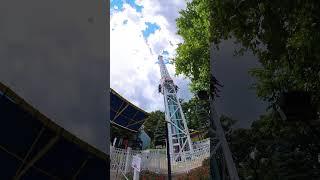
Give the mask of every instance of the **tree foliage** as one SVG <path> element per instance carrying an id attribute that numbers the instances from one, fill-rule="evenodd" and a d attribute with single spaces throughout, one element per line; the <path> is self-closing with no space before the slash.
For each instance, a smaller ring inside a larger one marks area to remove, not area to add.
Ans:
<path id="1" fill-rule="evenodd" d="M 163 140 L 166 139 L 166 127 L 165 116 L 164 112 L 158 110 L 150 113 L 149 116 L 145 121 L 144 125 L 144 129 L 151 139 L 151 145 L 153 148 L 155 144 L 163 144 Z"/>
<path id="2" fill-rule="evenodd" d="M 288 90 L 305 90 L 311 92 L 314 98 L 314 102 L 318 102 L 320 95 L 320 47 L 318 43 L 320 39 L 320 14 L 318 10 L 320 7 L 320 2 L 316 0 L 305 1 L 295 0 L 274 1 L 264 0 L 257 1 L 249 0 L 237 0 L 233 1 L 215 0 L 195 0 L 187 4 L 187 9 L 180 12 L 180 16 L 177 20 L 178 34 L 183 37 L 184 41 L 177 50 L 177 57 L 175 63 L 178 73 L 182 73 L 191 78 L 193 91 L 200 88 L 208 87 L 209 63 L 209 46 L 212 41 L 217 47 L 222 40 L 232 38 L 236 39 L 243 47 L 237 50 L 239 55 L 248 50 L 252 51 L 258 58 L 263 67 L 251 71 L 252 75 L 258 78 L 256 86 L 258 96 L 265 100 L 274 101 L 278 96 L 280 92 Z"/>
<path id="3" fill-rule="evenodd" d="M 209 51 L 210 41 L 209 37 L 210 33 L 210 14 L 207 12 L 210 12 L 210 6 L 208 6 L 208 1 L 202 0 L 196 0 L 187 3 L 187 9 L 180 11 L 180 17 L 176 21 L 177 26 L 178 30 L 177 34 L 183 38 L 184 42 L 179 45 L 177 49 L 177 55 L 174 62 L 175 64 L 177 74 L 183 74 L 191 79 L 191 90 L 195 92 L 199 90 L 209 90 L 209 74 L 210 70 L 209 63 L 210 53 Z"/>
<path id="4" fill-rule="evenodd" d="M 245 178 L 250 176 L 254 179 L 264 179 L 268 180 L 275 179 L 316 179 L 320 178 L 320 165 L 318 161 L 318 156 L 320 144 L 317 137 L 306 124 L 299 122 L 287 124 L 285 121 L 281 121 L 275 113 L 271 113 L 260 117 L 261 118 L 253 123 L 250 129 L 240 129 L 234 130 L 231 136 L 230 145 L 232 151 L 241 177 Z M 250 154 L 255 151 L 254 159 Z"/>
<path id="5" fill-rule="evenodd" d="M 278 98 L 281 92 L 293 90 L 300 90 L 309 92 L 312 96 L 312 101 L 316 106 L 320 101 L 320 44 L 320 0 L 285 0 L 281 1 L 267 0 L 194 0 L 187 4 L 187 9 L 180 12 L 180 16 L 177 20 L 178 33 L 185 41 L 178 46 L 175 64 L 178 73 L 182 73 L 190 78 L 192 82 L 191 87 L 193 91 L 202 90 L 208 90 L 209 74 L 209 48 L 211 42 L 215 44 L 214 48 L 218 49 L 220 41 L 232 38 L 242 46 L 234 51 L 240 56 L 247 51 L 253 52 L 261 64 L 262 68 L 252 69 L 250 73 L 258 79 L 255 85 L 257 95 L 271 104 Z M 230 138 L 230 145 L 236 159 L 237 166 L 242 177 L 257 179 L 320 179 L 319 165 L 317 158 L 320 148 L 315 133 L 307 124 L 296 122 L 289 124 L 281 120 L 273 113 L 268 113 L 252 124 L 251 128 L 234 130 Z M 254 159 L 249 157 L 256 148 L 256 154 Z"/>
<path id="6" fill-rule="evenodd" d="M 210 120 L 209 111 L 209 102 L 207 101 L 199 100 L 198 98 L 194 97 L 189 100 L 190 101 L 184 102 L 181 105 L 184 112 L 187 123 L 189 129 L 198 130 L 202 131 L 203 130 L 207 130 L 209 127 L 209 118 Z"/>
<path id="7" fill-rule="evenodd" d="M 215 18 L 211 20 L 212 27 L 211 32 L 212 38 L 217 45 L 221 39 L 233 37 L 243 46 L 238 50 L 239 54 L 247 50 L 252 51 L 258 58 L 263 67 L 261 68 L 252 70 L 250 73 L 258 79 L 256 86 L 258 96 L 269 101 L 274 101 L 278 96 L 280 92 L 291 90 L 303 90 L 311 92 L 314 96 L 315 101 L 319 101 L 320 77 L 319 79 L 320 65 L 320 47 L 317 42 L 320 40 L 319 24 L 320 16 L 319 11 L 320 5 L 319 1 L 301 1 L 297 0 L 273 1 L 264 0 L 260 1 L 245 0 L 237 1 L 226 1 L 214 0 L 211 7 L 211 13 Z"/>

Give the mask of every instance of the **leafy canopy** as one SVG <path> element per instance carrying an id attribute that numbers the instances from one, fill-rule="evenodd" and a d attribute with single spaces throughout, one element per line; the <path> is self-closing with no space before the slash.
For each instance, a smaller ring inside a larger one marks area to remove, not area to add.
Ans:
<path id="1" fill-rule="evenodd" d="M 197 98 L 194 97 L 189 100 L 190 101 L 184 102 L 183 101 L 181 105 L 184 112 L 187 123 L 189 129 L 191 129 L 199 131 L 207 131 L 209 127 L 209 118 L 210 120 L 209 111 L 209 102 L 200 100 Z"/>
<path id="2" fill-rule="evenodd" d="M 210 69 L 209 65 L 210 52 L 209 54 L 210 38 L 210 14 L 207 12 L 210 12 L 210 8 L 208 5 L 208 1 L 200 0 L 196 0 L 187 3 L 187 9 L 180 11 L 180 17 L 176 21 L 177 26 L 178 30 L 177 34 L 183 38 L 184 42 L 180 44 L 177 49 L 177 55 L 174 62 L 176 67 L 176 73 L 185 75 L 191 79 L 191 91 L 195 92 L 199 90 L 209 90 L 209 75 Z"/>
<path id="3" fill-rule="evenodd" d="M 183 74 L 190 78 L 192 91 L 207 90 L 209 86 L 210 58 L 210 43 L 214 43 L 216 50 L 222 40 L 233 38 L 243 47 L 235 51 L 239 55 L 246 51 L 251 51 L 257 56 L 263 68 L 251 69 L 251 74 L 257 78 L 256 91 L 259 97 L 271 103 L 275 101 L 281 92 L 291 90 L 301 90 L 311 92 L 314 104 L 319 104 L 320 96 L 320 10 L 320 0 L 284 0 L 280 1 L 268 0 L 194 0 L 186 4 L 187 8 L 180 12 L 180 16 L 177 20 L 178 33 L 185 41 L 179 45 L 175 62 L 177 73 Z M 262 179 L 319 179 L 320 175 L 317 158 L 319 150 L 319 142 L 310 128 L 305 124 L 295 123 L 288 125 L 273 114 L 269 113 L 253 123 L 251 129 L 240 129 L 232 132 L 230 143 L 231 149 L 234 154 L 240 175 L 245 178 Z M 253 149 L 257 149 L 256 159 L 251 159 L 249 156 Z"/>
<path id="4" fill-rule="evenodd" d="M 320 36 L 320 13 L 318 10 L 320 7 L 320 2 L 316 0 L 305 1 L 297 0 L 272 1 L 266 0 L 254 1 L 252 0 L 194 0 L 186 5 L 188 7 L 180 12 L 180 16 L 177 20 L 178 34 L 183 38 L 184 42 L 180 44 L 177 50 L 177 55 L 175 63 L 177 72 L 186 75 L 192 79 L 191 88 L 194 91 L 201 89 L 208 90 L 209 74 L 209 51 L 210 43 L 214 43 L 217 49 L 221 40 L 232 38 L 236 39 L 243 47 L 237 50 L 239 55 L 248 50 L 252 51 L 258 58 L 263 67 L 258 69 L 253 69 L 250 73 L 258 79 L 256 86 L 258 96 L 265 100 L 274 101 L 278 96 L 280 92 L 290 90 L 303 90 L 311 92 L 316 103 L 320 98 L 320 48 L 319 44 Z"/>
<path id="5" fill-rule="evenodd" d="M 158 110 L 150 113 L 148 118 L 145 120 L 144 125 L 144 129 L 151 139 L 151 144 L 154 148 L 155 144 L 165 144 L 164 141 L 165 143 L 164 139 L 166 139 L 166 127 L 165 116 L 164 112 Z"/>

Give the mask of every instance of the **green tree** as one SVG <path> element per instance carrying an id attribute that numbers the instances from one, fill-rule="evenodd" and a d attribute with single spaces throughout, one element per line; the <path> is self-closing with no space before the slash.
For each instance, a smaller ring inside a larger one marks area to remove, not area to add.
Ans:
<path id="1" fill-rule="evenodd" d="M 320 14 L 318 10 L 320 7 L 320 2 L 316 0 L 305 1 L 295 0 L 274 1 L 264 0 L 257 1 L 247 0 L 237 0 L 233 1 L 217 0 L 194 0 L 191 2 L 187 3 L 187 9 L 180 11 L 180 16 L 177 20 L 178 34 L 183 38 L 184 42 L 179 45 L 175 62 L 177 73 L 181 73 L 191 78 L 191 89 L 194 91 L 201 89 L 207 90 L 209 86 L 209 49 L 210 43 L 214 43 L 218 49 L 221 40 L 233 38 L 242 45 L 240 49 L 235 50 L 239 55 L 248 50 L 252 51 L 258 58 L 263 67 L 251 70 L 251 74 L 259 79 L 255 85 L 258 96 L 265 100 L 275 101 L 281 91 L 292 90 L 303 90 L 311 92 L 313 97 L 314 103 L 318 104 L 320 97 L 320 47 L 318 43 L 320 39 Z"/>
<path id="2" fill-rule="evenodd" d="M 251 74 L 257 78 L 256 89 L 257 95 L 271 104 L 278 98 L 281 92 L 291 90 L 303 90 L 311 93 L 314 105 L 319 105 L 320 93 L 320 47 L 318 43 L 320 39 L 320 10 L 320 1 L 314 0 L 305 1 L 297 0 L 272 1 L 266 0 L 254 1 L 250 0 L 195 0 L 187 4 L 186 10 L 181 11 L 180 16 L 177 20 L 178 33 L 184 40 L 177 50 L 177 57 L 175 63 L 178 72 L 190 77 L 192 83 L 190 88 L 194 91 L 201 89 L 208 90 L 209 77 L 209 46 L 212 41 L 218 50 L 220 41 L 232 38 L 242 46 L 234 51 L 238 56 L 247 51 L 251 51 L 257 56 L 263 68 L 251 69 Z M 299 122 L 289 124 L 281 120 L 273 113 L 268 113 L 253 123 L 251 129 L 239 129 L 232 132 L 230 143 L 231 149 L 235 156 L 239 171 L 242 177 L 250 177 L 254 179 L 319 179 L 319 165 L 317 158 L 319 143 L 314 133 L 306 124 Z M 256 149 L 255 159 L 250 158 L 250 154 Z"/>
<path id="3" fill-rule="evenodd" d="M 187 2 L 187 6 L 185 10 L 180 11 L 180 17 L 176 21 L 177 26 L 178 30 L 177 34 L 183 38 L 184 42 L 180 44 L 177 49 L 177 55 L 174 61 L 176 69 L 176 73 L 185 75 L 191 79 L 191 91 L 195 92 L 199 90 L 209 90 L 209 74 L 210 70 L 209 63 L 210 54 L 209 50 L 210 42 L 210 16 L 209 12 L 211 11 L 208 2 L 210 1 L 202 0 L 194 0 L 191 2 Z"/>
<path id="4" fill-rule="evenodd" d="M 184 102 L 181 104 L 187 123 L 189 129 L 204 131 L 207 131 L 209 127 L 209 121 L 210 117 L 209 112 L 209 102 L 207 101 L 199 100 L 198 98 L 194 97 L 189 100 L 190 101 Z"/>
<path id="5" fill-rule="evenodd" d="M 318 43 L 320 39 L 319 22 L 320 18 L 320 14 L 318 10 L 320 6 L 320 2 L 316 0 L 310 1 L 288 0 L 279 2 L 266 0 L 258 1 L 247 0 L 233 1 L 211 0 L 211 17 L 211 33 L 213 41 L 218 45 L 220 40 L 232 37 L 236 39 L 243 47 L 236 51 L 240 54 L 248 50 L 252 51 L 258 58 L 263 67 L 251 71 L 251 74 L 258 78 L 256 86 L 258 96 L 265 100 L 274 101 L 278 96 L 281 91 L 292 90 L 304 90 L 312 93 L 316 103 L 319 99 L 320 80 L 319 76 L 320 66 L 320 47 Z"/>
<path id="6" fill-rule="evenodd" d="M 150 113 L 148 118 L 145 120 L 144 125 L 145 130 L 151 139 L 151 144 L 153 148 L 155 144 L 156 143 L 162 143 L 163 145 L 163 140 L 166 139 L 166 127 L 165 116 L 164 112 L 158 110 Z"/>
<path id="7" fill-rule="evenodd" d="M 254 179 L 301 179 L 316 179 L 320 178 L 319 162 L 317 158 L 320 144 L 316 135 L 311 132 L 310 128 L 303 123 L 299 122 L 288 124 L 284 121 L 280 121 L 279 117 L 274 113 L 270 113 L 260 117 L 261 118 L 253 123 L 250 129 L 238 129 L 233 131 L 229 142 L 232 153 L 233 152 L 240 176 L 244 178 L 250 176 Z M 254 157 L 252 159 L 252 154 L 255 150 Z"/>

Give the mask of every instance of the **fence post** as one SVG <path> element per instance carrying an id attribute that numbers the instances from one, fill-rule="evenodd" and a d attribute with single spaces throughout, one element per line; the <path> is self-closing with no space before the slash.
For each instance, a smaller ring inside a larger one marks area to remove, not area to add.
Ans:
<path id="1" fill-rule="evenodd" d="M 157 150 L 157 162 L 158 160 L 157 168 L 157 172 L 160 173 L 160 152 L 158 148 Z"/>
<path id="2" fill-rule="evenodd" d="M 139 180 L 139 173 L 135 168 L 134 170 L 134 175 L 133 180 Z"/>
<path id="3" fill-rule="evenodd" d="M 110 169 L 111 169 L 115 170 L 113 169 L 118 167 L 116 165 L 117 162 L 115 160 L 117 159 L 114 157 L 115 155 L 114 156 L 115 152 L 115 147 L 114 146 L 110 146 L 110 159 L 109 157 L 110 163 Z"/>
<path id="4" fill-rule="evenodd" d="M 130 168 L 129 160 L 131 149 L 132 148 L 128 147 L 126 153 L 126 157 L 125 168 L 124 173 L 126 174 L 128 171 L 129 166 Z"/>
<path id="5" fill-rule="evenodd" d="M 114 146 L 110 146 L 110 157 L 112 157 L 114 149 Z"/>
<path id="6" fill-rule="evenodd" d="M 145 169 L 144 170 L 148 168 L 148 163 L 147 165 L 148 161 L 146 153 L 146 151 L 142 151 L 141 154 L 141 161 L 142 161 L 141 165 L 141 169 Z"/>

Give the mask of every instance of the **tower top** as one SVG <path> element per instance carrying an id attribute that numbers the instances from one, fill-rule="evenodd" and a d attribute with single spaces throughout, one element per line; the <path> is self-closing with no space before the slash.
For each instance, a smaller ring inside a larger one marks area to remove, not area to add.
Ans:
<path id="1" fill-rule="evenodd" d="M 161 79 L 162 83 L 166 81 L 172 81 L 172 80 L 169 73 L 163 60 L 163 56 L 161 55 L 159 55 L 158 58 L 159 65 L 160 67 Z"/>
<path id="2" fill-rule="evenodd" d="M 163 56 L 161 55 L 158 56 L 158 61 L 163 61 Z"/>

